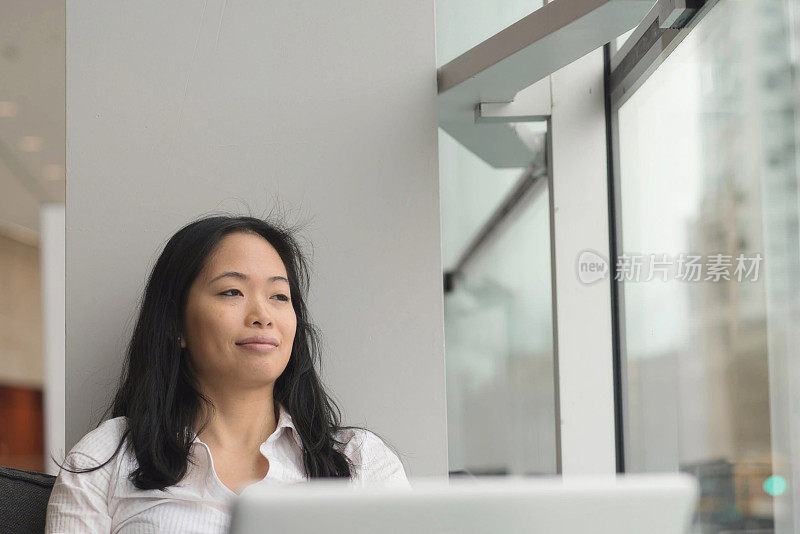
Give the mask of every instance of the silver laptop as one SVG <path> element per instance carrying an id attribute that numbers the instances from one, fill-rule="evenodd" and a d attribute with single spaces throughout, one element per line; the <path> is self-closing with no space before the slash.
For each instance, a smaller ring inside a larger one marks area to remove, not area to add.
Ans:
<path id="1" fill-rule="evenodd" d="M 405 534 L 549 533 L 568 534 L 685 534 L 689 530 L 699 491 L 695 478 L 684 474 L 535 478 L 527 477 L 493 477 L 470 479 L 415 478 L 411 480 L 411 487 L 353 486 L 346 481 L 325 479 L 289 485 L 265 485 L 258 483 L 247 488 L 234 501 L 230 534 L 288 533 L 297 534 L 364 534 L 368 533 Z"/>

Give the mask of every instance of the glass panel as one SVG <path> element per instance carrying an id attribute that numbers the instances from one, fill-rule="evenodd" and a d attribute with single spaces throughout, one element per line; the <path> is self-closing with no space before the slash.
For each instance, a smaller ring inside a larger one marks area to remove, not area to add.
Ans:
<path id="1" fill-rule="evenodd" d="M 623 381 L 625 459 L 627 472 L 685 470 L 699 476 L 702 494 L 696 522 L 697 532 L 759 531 L 793 532 L 791 481 L 798 482 L 790 457 L 797 452 L 797 423 L 790 420 L 788 393 L 800 378 L 798 370 L 798 285 L 798 202 L 794 150 L 794 107 L 787 24 L 782 1 L 721 0 L 619 111 L 620 175 L 622 241 L 617 273 L 623 288 L 625 364 Z"/>
<path id="2" fill-rule="evenodd" d="M 543 6 L 543 0 L 486 0 L 466 2 L 462 0 L 435 0 L 436 24 L 437 66 L 441 66 Z"/>
<path id="3" fill-rule="evenodd" d="M 525 169 L 520 168 L 500 169 L 493 168 L 461 145 L 443 130 L 439 128 L 439 160 L 442 230 L 442 244 L 443 266 L 454 267 L 461 253 L 466 249 L 470 241 L 512 188 Z"/>
<path id="4" fill-rule="evenodd" d="M 447 372 L 449 467 L 451 472 L 465 471 L 474 475 L 494 475 L 498 474 L 531 475 L 556 473 L 555 409 L 548 193 L 544 176 L 516 208 L 495 235 L 466 266 L 453 291 L 445 295 L 445 337 Z M 443 205 L 459 199 L 442 197 Z M 484 184 L 492 184 L 492 176 L 484 176 Z M 449 229 L 444 225 L 443 235 L 448 236 Z"/>
<path id="5" fill-rule="evenodd" d="M 445 333 L 446 345 L 449 460 L 450 471 L 477 474 L 550 474 L 556 471 L 555 412 L 548 200 L 545 178 L 541 179 L 462 269 L 452 291 L 445 294 Z M 439 149 L 443 263 L 446 272 L 454 269 L 467 248 L 524 173 L 526 169 L 497 169 L 490 166 L 439 129 Z M 444 64 L 543 6 L 542 0 L 499 0 L 472 2 L 436 0 L 437 65 Z M 540 123 L 509 125 L 533 134 L 546 130 Z"/>

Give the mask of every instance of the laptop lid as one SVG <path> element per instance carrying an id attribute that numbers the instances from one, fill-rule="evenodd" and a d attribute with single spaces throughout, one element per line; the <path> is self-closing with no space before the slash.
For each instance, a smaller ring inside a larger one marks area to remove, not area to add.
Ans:
<path id="1" fill-rule="evenodd" d="M 416 478 L 411 480 L 411 487 L 356 486 L 346 481 L 327 479 L 288 485 L 266 485 L 258 483 L 247 488 L 234 501 L 230 534 L 292 533 L 297 534 L 356 534 L 377 533 L 396 534 L 551 533 L 642 534 L 683 534 L 688 532 L 699 492 L 695 478 L 685 474 L 663 474 L 659 475 L 626 475 L 603 477 L 492 477 L 469 479 Z"/>

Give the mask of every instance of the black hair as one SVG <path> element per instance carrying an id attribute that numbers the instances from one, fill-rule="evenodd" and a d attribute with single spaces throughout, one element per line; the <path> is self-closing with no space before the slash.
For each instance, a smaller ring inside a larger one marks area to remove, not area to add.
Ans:
<path id="1" fill-rule="evenodd" d="M 249 216 L 212 215 L 195 220 L 182 228 L 169 239 L 152 269 L 140 305 L 138 317 L 128 346 L 118 389 L 109 410 L 112 417 L 126 416 L 126 429 L 113 455 L 103 464 L 76 472 L 92 471 L 107 464 L 121 449 L 126 440 L 139 465 L 130 475 L 130 480 L 139 489 L 164 489 L 179 482 L 187 472 L 194 427 L 207 407 L 213 410 L 212 402 L 200 392 L 187 363 L 188 356 L 178 340 L 190 287 L 221 240 L 231 233 L 247 233 L 261 236 L 277 251 L 286 269 L 297 325 L 288 365 L 274 384 L 273 397 L 276 419 L 278 415 L 278 402 L 289 414 L 302 441 L 304 469 L 307 478 L 332 477 L 353 478 L 353 464 L 339 448 L 338 430 L 358 427 L 340 426 L 341 412 L 333 399 L 327 394 L 315 368 L 320 364 L 320 337 L 317 328 L 310 321 L 306 300 L 310 279 L 308 261 L 294 235 L 294 230 L 276 221 L 269 221 Z M 200 429 L 209 422 L 207 416 Z"/>

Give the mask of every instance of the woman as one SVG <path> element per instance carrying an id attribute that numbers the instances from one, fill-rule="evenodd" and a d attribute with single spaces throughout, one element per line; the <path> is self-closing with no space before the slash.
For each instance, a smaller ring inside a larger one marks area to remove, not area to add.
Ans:
<path id="1" fill-rule="evenodd" d="M 252 217 L 213 216 L 189 224 L 172 236 L 152 269 L 128 351 L 120 386 L 110 408 L 112 417 L 87 434 L 68 454 L 48 502 L 46 532 L 221 532 L 227 529 L 229 500 L 251 482 L 292 483 L 319 477 L 344 477 L 356 483 L 408 483 L 400 460 L 376 435 L 364 429 L 340 426 L 340 411 L 326 393 L 315 370 L 319 344 L 305 302 L 309 279 L 307 263 L 290 230 Z"/>

